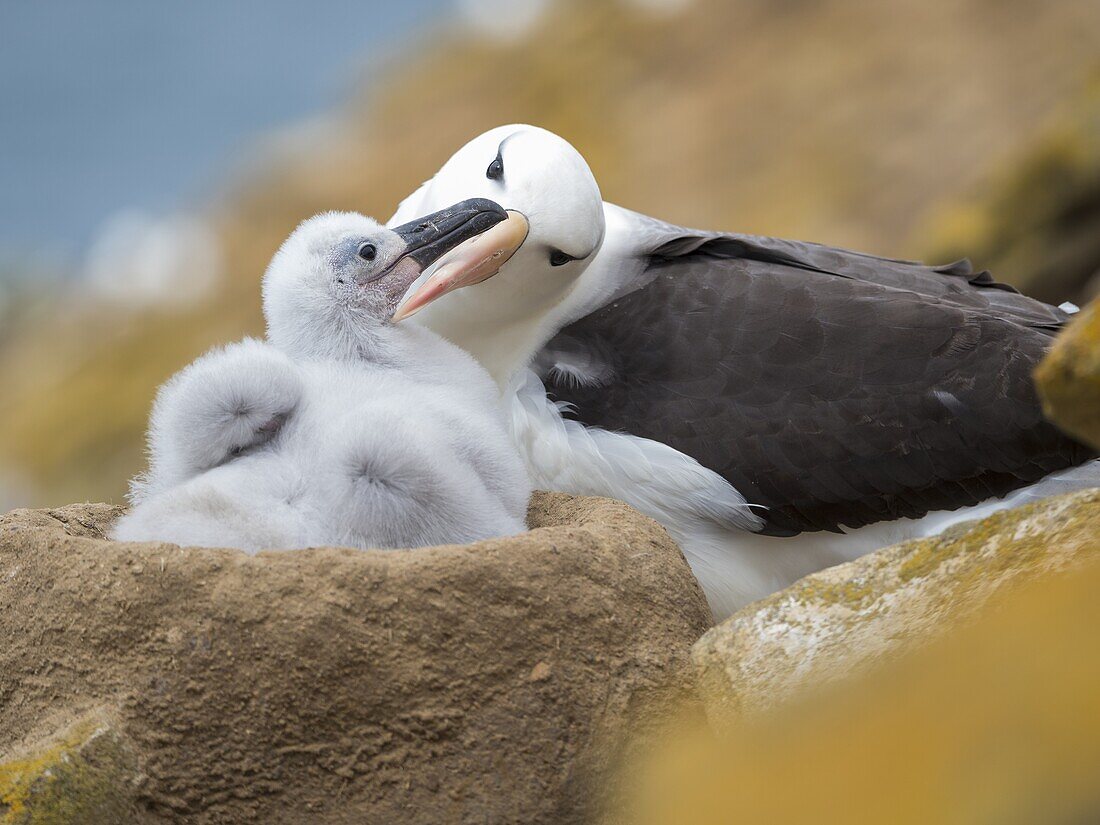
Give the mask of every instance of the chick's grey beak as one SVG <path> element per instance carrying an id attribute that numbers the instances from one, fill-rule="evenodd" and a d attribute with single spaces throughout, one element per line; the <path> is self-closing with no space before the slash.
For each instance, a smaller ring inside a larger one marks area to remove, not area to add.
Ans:
<path id="1" fill-rule="evenodd" d="M 482 233 L 505 220 L 508 216 L 504 209 L 494 201 L 482 198 L 472 198 L 453 205 L 393 229 L 408 244 L 401 259 L 414 261 L 420 272 L 460 244 Z"/>

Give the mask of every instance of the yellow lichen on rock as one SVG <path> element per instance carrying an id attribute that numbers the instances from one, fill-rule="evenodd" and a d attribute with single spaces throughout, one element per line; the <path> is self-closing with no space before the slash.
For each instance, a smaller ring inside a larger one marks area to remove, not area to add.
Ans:
<path id="1" fill-rule="evenodd" d="M 1036 370 L 1035 377 L 1045 414 L 1066 432 L 1100 449 L 1100 301 L 1094 301 L 1079 314 L 1059 338 Z"/>
<path id="2" fill-rule="evenodd" d="M 784 703 L 798 693 L 852 677 L 854 673 L 906 647 L 938 636 L 970 618 L 992 595 L 1010 583 L 1018 583 L 1079 563 L 1100 547 L 1100 490 L 1090 490 L 1052 498 L 960 525 L 934 538 L 907 542 L 804 578 L 789 588 L 745 608 L 709 632 L 694 646 L 693 657 L 708 716 L 719 730 Z"/>
<path id="3" fill-rule="evenodd" d="M 1083 565 L 1000 590 L 970 623 L 845 684 L 843 689 L 809 693 L 784 705 L 782 712 L 741 720 L 723 737 L 702 729 L 681 735 L 631 770 L 633 797 L 611 822 L 635 825 L 726 825 L 730 823 L 890 823 L 894 825 L 963 825 L 1095 822 L 1100 810 L 1096 779 L 1100 772 L 1100 657 L 1096 656 L 1095 628 L 1100 624 L 1100 556 L 1089 555 Z"/>
<path id="4" fill-rule="evenodd" d="M 110 722 L 96 714 L 82 719 L 45 743 L 27 748 L 18 756 L 0 760 L 0 825 L 72 825 L 76 823 L 137 823 L 142 815 L 133 805 L 138 776 L 134 755 Z"/>

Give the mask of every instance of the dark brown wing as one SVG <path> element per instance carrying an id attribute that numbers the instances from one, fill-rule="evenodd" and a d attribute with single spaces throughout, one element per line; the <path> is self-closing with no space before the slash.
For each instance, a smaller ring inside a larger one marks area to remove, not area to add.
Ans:
<path id="1" fill-rule="evenodd" d="M 779 535 L 865 524 L 963 506 L 1006 493 L 1058 469 L 1082 462 L 1091 453 L 1043 420 L 1030 374 L 1066 317 L 1060 310 L 1027 298 L 962 264 L 937 269 L 809 244 L 745 236 L 698 233 L 665 224 L 653 237 L 642 285 L 561 331 L 535 361 L 552 395 L 571 404 L 579 421 L 662 441 L 724 476 L 751 502 L 768 506 L 766 532 Z"/>

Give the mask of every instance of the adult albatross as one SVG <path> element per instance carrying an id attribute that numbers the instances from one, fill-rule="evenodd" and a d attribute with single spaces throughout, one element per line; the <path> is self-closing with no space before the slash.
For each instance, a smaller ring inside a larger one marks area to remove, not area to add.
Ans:
<path id="1" fill-rule="evenodd" d="M 540 128 L 514 124 L 491 130 L 462 147 L 434 176 L 401 204 L 390 224 L 401 223 L 463 197 L 491 197 L 511 212 L 509 220 L 460 248 L 423 278 L 397 314 L 410 315 L 476 355 L 506 392 L 515 437 L 524 449 L 537 486 L 623 498 L 664 523 L 681 544 L 719 616 L 822 566 L 998 508 L 1061 486 L 1093 486 L 1100 477 L 1096 463 L 1060 476 L 1093 455 L 1042 418 L 1030 373 L 1069 315 L 1026 296 L 961 262 L 937 268 L 803 242 L 682 228 L 604 202 L 583 157 L 568 142 Z"/>

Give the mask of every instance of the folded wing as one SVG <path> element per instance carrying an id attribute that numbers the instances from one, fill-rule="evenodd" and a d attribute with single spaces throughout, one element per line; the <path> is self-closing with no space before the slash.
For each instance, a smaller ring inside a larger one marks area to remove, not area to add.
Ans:
<path id="1" fill-rule="evenodd" d="M 730 482 L 750 503 L 767 505 L 765 532 L 786 536 L 808 530 L 833 530 L 962 506 L 1006 493 L 1058 469 L 1083 462 L 1091 453 L 1043 420 L 1030 373 L 1067 317 L 1062 311 L 1026 297 L 962 262 L 937 268 L 816 245 L 744 235 L 698 232 L 635 215 L 640 273 L 607 304 L 559 332 L 535 362 L 553 397 L 569 403 L 581 422 L 659 441 L 689 455 Z"/>

